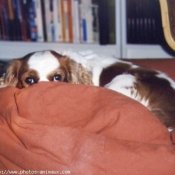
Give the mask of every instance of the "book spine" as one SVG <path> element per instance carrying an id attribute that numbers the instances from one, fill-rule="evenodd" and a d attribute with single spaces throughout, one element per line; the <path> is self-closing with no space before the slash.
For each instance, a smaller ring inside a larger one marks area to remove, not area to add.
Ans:
<path id="1" fill-rule="evenodd" d="M 3 5 L 1 0 L 0 2 L 0 39 L 3 40 L 2 33 L 2 28 L 4 24 L 3 25 L 2 17 L 3 11 L 2 13 Z"/>
<path id="2" fill-rule="evenodd" d="M 72 23 L 73 29 L 72 27 L 73 33 L 73 41 L 74 43 L 78 43 L 80 42 L 80 38 L 79 23 L 79 13 L 78 4 L 78 0 L 71 0 L 72 2 Z"/>
<path id="3" fill-rule="evenodd" d="M 82 42 L 87 42 L 87 22 L 85 16 L 85 12 L 86 14 L 85 9 L 85 0 L 81 0 L 80 5 L 80 20 L 81 18 L 80 22 L 82 23 L 80 23 L 82 38 Z"/>
<path id="4" fill-rule="evenodd" d="M 25 20 L 23 15 L 23 11 L 22 7 L 23 9 L 22 2 L 21 0 L 17 0 L 18 15 L 18 18 L 20 22 L 21 36 L 21 40 L 24 40 L 24 34 L 26 37 L 26 29 L 24 27 L 24 22 Z"/>
<path id="5" fill-rule="evenodd" d="M 36 0 L 34 0 L 28 1 L 30 0 L 26 1 L 28 2 L 28 9 L 29 17 L 28 15 L 29 19 L 28 17 L 30 28 L 30 35 L 31 33 L 30 37 L 32 41 L 37 41 L 38 35 L 37 27 L 36 22 L 36 7 L 35 3 L 36 5 Z"/>
<path id="6" fill-rule="evenodd" d="M 83 37 L 83 13 L 82 4 L 82 0 L 78 0 L 78 7 L 79 11 L 78 9 L 79 17 L 79 29 L 80 39 L 80 43 L 83 43 L 84 42 Z"/>
<path id="7" fill-rule="evenodd" d="M 44 1 L 45 9 L 45 22 L 46 20 L 45 24 L 47 39 L 47 41 L 50 42 L 52 41 L 51 33 L 50 26 L 51 19 L 50 18 L 50 2 L 51 1 L 48 0 Z"/>
<path id="8" fill-rule="evenodd" d="M 58 9 L 59 11 L 58 6 L 58 1 L 57 0 L 53 0 L 53 21 L 55 36 L 55 38 L 53 38 L 53 41 L 57 42 L 59 37 L 58 36 Z"/>
<path id="9" fill-rule="evenodd" d="M 61 1 L 59 0 L 53 0 L 53 22 L 55 30 L 55 36 L 54 41 L 58 42 L 62 42 L 62 29 L 61 25 L 62 27 L 61 16 Z"/>
<path id="10" fill-rule="evenodd" d="M 110 19 L 108 23 L 109 27 L 109 44 L 115 44 L 116 40 L 115 27 L 116 29 L 115 24 L 116 24 L 115 21 L 116 21 L 115 18 L 116 17 L 115 12 L 115 0 L 108 0 L 108 18 Z"/>
<path id="11" fill-rule="evenodd" d="M 6 31 L 5 27 L 6 29 L 6 24 L 8 19 L 7 18 L 5 5 L 4 1 L 1 1 L 0 4 L 0 12 L 1 26 L 1 38 L 4 40 L 8 40 Z"/>
<path id="12" fill-rule="evenodd" d="M 63 2 L 64 8 L 64 20 L 65 34 L 65 42 L 69 42 L 69 28 L 68 24 L 69 26 L 68 19 L 68 0 L 64 0 Z"/>
<path id="13" fill-rule="evenodd" d="M 63 41 L 63 37 L 62 28 L 63 24 L 61 14 L 62 16 L 61 4 L 61 0 L 56 0 L 58 1 L 57 4 L 57 12 L 58 10 L 57 17 L 57 25 L 58 37 L 58 41 L 62 42 Z"/>
<path id="14" fill-rule="evenodd" d="M 43 26 L 42 16 L 42 12 L 41 1 L 40 0 L 36 0 L 36 23 L 37 27 L 38 35 L 37 41 L 42 42 L 44 41 Z"/>
<path id="15" fill-rule="evenodd" d="M 2 27 L 3 23 L 2 25 L 2 18 L 1 20 L 2 16 L 2 10 L 3 6 L 2 5 L 2 1 L 0 1 L 0 40 L 2 40 Z"/>
<path id="16" fill-rule="evenodd" d="M 8 20 L 9 26 L 8 35 L 9 33 L 9 38 L 10 40 L 14 40 L 15 38 L 15 33 L 14 18 L 13 4 L 12 0 L 7 0 L 8 14 L 9 12 L 8 18 L 9 16 Z"/>
<path id="17" fill-rule="evenodd" d="M 22 17 L 21 21 L 22 39 L 24 41 L 28 41 L 27 32 L 27 21 L 26 18 L 27 20 L 26 13 L 25 9 L 26 11 L 26 5 L 25 7 L 26 2 L 24 1 L 20 1 L 21 14 L 22 16 L 20 17 Z"/>
<path id="18" fill-rule="evenodd" d="M 86 42 L 87 42 L 87 22 L 85 18 L 83 18 L 82 21 L 82 27 L 83 31 L 82 29 L 83 37 L 83 41 Z"/>
<path id="19" fill-rule="evenodd" d="M 93 23 L 93 39 L 94 43 L 99 43 L 99 26 L 98 11 L 98 4 L 93 3 L 92 10 L 93 20 L 92 25 Z"/>
<path id="20" fill-rule="evenodd" d="M 85 14 L 86 26 L 86 33 L 87 37 L 86 40 L 87 43 L 92 43 L 94 42 L 93 35 L 93 23 L 92 8 L 92 0 L 84 0 L 84 10 Z"/>
<path id="21" fill-rule="evenodd" d="M 31 1 L 29 0 L 23 0 L 23 4 L 25 17 L 24 19 L 26 23 L 26 27 L 27 41 L 31 41 L 31 27 L 30 23 L 31 25 L 30 16 L 30 5 Z"/>
<path id="22" fill-rule="evenodd" d="M 21 13 L 20 4 L 19 0 L 13 0 L 13 4 L 14 18 L 14 33 L 15 31 L 14 35 L 15 35 L 14 39 L 17 40 L 22 40 L 22 36 L 21 23 Z"/>
<path id="23" fill-rule="evenodd" d="M 99 37 L 100 43 L 101 45 L 105 45 L 109 43 L 109 39 L 108 35 L 109 37 L 108 33 L 109 35 L 108 20 L 108 15 L 107 0 L 100 0 L 99 4 L 98 2 L 99 10 L 99 32 L 100 30 L 99 35 L 100 39 Z M 103 10 L 106 9 L 105 11 Z"/>
<path id="24" fill-rule="evenodd" d="M 43 33 L 44 41 L 47 41 L 47 37 L 46 24 L 46 20 L 45 7 L 45 1 L 43 0 L 41 0 L 41 6 L 42 18 L 42 22 L 43 26 L 42 24 L 43 29 Z"/>
<path id="25" fill-rule="evenodd" d="M 53 15 L 54 13 L 53 0 L 50 0 L 50 21 L 49 25 L 51 34 L 51 41 L 55 41 L 56 35 L 55 27 L 54 22 L 54 16 Z"/>
<path id="26" fill-rule="evenodd" d="M 68 16 L 68 24 L 69 38 L 69 42 L 71 42 L 72 44 L 73 40 L 73 27 L 72 23 L 73 25 L 72 16 L 72 1 L 71 0 L 67 0 L 67 4 Z"/>
<path id="27" fill-rule="evenodd" d="M 3 6 L 2 5 L 2 1 L 0 1 L 0 40 L 4 39 L 2 37 L 2 24 L 3 26 L 2 19 L 2 12 Z"/>
<path id="28" fill-rule="evenodd" d="M 65 42 L 66 42 L 66 38 L 65 25 L 64 11 L 64 0 L 60 0 L 61 2 L 61 16 L 62 30 L 62 41 Z"/>

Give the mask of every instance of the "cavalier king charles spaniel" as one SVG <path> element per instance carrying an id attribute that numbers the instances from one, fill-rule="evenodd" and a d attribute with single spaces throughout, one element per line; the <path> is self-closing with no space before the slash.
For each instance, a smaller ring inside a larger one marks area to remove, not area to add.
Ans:
<path id="1" fill-rule="evenodd" d="M 25 88 L 30 86 L 41 81 L 48 81 L 65 82 L 75 84 L 79 84 L 92 85 L 104 87 L 116 91 L 136 100 L 145 106 L 156 116 L 157 116 L 164 125 L 169 128 L 175 128 L 175 82 L 165 74 L 161 72 L 143 67 L 138 66 L 131 64 L 133 63 L 126 62 L 112 58 L 102 58 L 92 54 L 88 55 L 78 55 L 73 52 L 60 54 L 54 51 L 41 51 L 28 54 L 20 59 L 16 59 L 11 62 L 6 71 L 3 82 L 5 86 L 13 86 L 19 88 Z"/>
<path id="2" fill-rule="evenodd" d="M 13 86 L 19 88 L 25 88 L 42 81 L 46 81 L 65 82 L 75 84 L 84 84 L 89 85 L 93 84 L 91 74 L 87 72 L 83 66 L 79 63 L 78 63 L 66 56 L 63 56 L 53 51 L 40 51 L 42 52 L 37 52 L 31 53 L 19 59 L 14 59 L 14 60 L 10 62 L 10 64 L 7 69 L 4 78 L 4 85 L 7 86 Z"/>

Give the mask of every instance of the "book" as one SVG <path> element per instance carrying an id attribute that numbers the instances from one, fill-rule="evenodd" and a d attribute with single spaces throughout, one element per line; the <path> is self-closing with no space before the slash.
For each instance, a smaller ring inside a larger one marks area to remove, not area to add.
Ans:
<path id="1" fill-rule="evenodd" d="M 108 10 L 107 6 L 108 6 L 107 0 L 100 0 L 100 2 L 98 2 L 99 10 L 99 41 L 101 45 L 105 45 L 109 43 L 109 39 L 108 35 L 109 33 L 108 18 L 109 20 L 108 15 Z"/>
<path id="2" fill-rule="evenodd" d="M 42 17 L 42 21 L 43 33 L 44 41 L 47 41 L 47 37 L 46 24 L 46 19 L 45 15 L 46 17 L 45 10 L 45 0 L 41 0 L 41 7 Z"/>
<path id="3" fill-rule="evenodd" d="M 54 41 L 59 42 L 59 41 L 62 42 L 62 31 L 61 24 L 62 26 L 61 19 L 61 1 L 59 0 L 53 0 L 53 21 L 55 29 L 55 37 Z"/>
<path id="4" fill-rule="evenodd" d="M 2 27 L 3 31 L 2 29 L 3 35 L 5 40 L 10 40 L 9 31 L 9 16 L 8 5 L 7 1 L 3 0 L 2 3 L 3 1 L 2 17 L 3 26 Z"/>
<path id="5" fill-rule="evenodd" d="M 31 2 L 32 1 L 22 0 L 22 7 L 23 11 L 22 9 L 23 19 L 23 24 L 24 24 L 23 26 L 26 32 L 25 31 L 26 36 L 23 37 L 25 37 L 25 41 L 31 41 L 31 34 L 30 19 L 29 6 L 31 5 L 29 5 Z"/>
<path id="6" fill-rule="evenodd" d="M 62 27 L 61 25 L 62 33 L 62 41 L 65 42 L 66 42 L 66 37 L 65 24 L 64 10 L 64 0 L 60 0 L 60 2 L 61 8 L 60 6 L 61 10 L 61 19 Z"/>
<path id="7" fill-rule="evenodd" d="M 56 35 L 55 27 L 54 22 L 54 18 L 53 13 L 54 15 L 54 9 L 55 11 L 53 4 L 53 0 L 50 0 L 50 21 L 49 25 L 50 29 L 49 29 L 51 33 L 51 41 L 55 41 Z"/>
<path id="8" fill-rule="evenodd" d="M 7 40 L 13 40 L 34 41 L 41 42 L 45 41 L 50 42 L 59 42 L 82 43 L 91 43 L 98 42 L 99 34 L 98 6 L 99 0 L 0 0 L 0 38 Z M 98 3 L 94 5 L 92 1 L 98 1 Z"/>
<path id="9" fill-rule="evenodd" d="M 37 39 L 37 41 L 42 42 L 44 41 L 43 27 L 42 12 L 41 1 L 40 0 L 36 0 L 36 18 L 35 19 L 37 27 L 38 34 Z"/>
<path id="10" fill-rule="evenodd" d="M 67 0 L 67 7 L 68 15 L 67 13 L 68 17 L 68 26 L 69 38 L 69 42 L 71 42 L 72 44 L 73 40 L 73 28 L 72 13 L 72 1 L 71 0 Z"/>
<path id="11" fill-rule="evenodd" d="M 93 43 L 94 42 L 93 37 L 93 23 L 92 8 L 92 0 L 82 0 L 82 16 L 83 32 L 83 38 L 84 42 L 91 43 Z"/>
<path id="12" fill-rule="evenodd" d="M 116 24 L 115 20 L 116 21 L 115 6 L 115 0 L 109 0 L 107 1 L 108 3 L 108 19 L 109 33 L 108 32 L 109 38 L 109 44 L 115 44 L 116 42 L 116 32 L 115 34 L 116 28 Z"/>
<path id="13" fill-rule="evenodd" d="M 20 4 L 21 14 L 21 35 L 22 41 L 30 41 L 29 35 L 28 24 L 26 19 L 27 17 L 26 1 L 24 0 L 20 0 Z"/>
<path id="14" fill-rule="evenodd" d="M 38 33 L 36 21 L 36 0 L 27 0 L 28 15 L 28 19 L 30 28 L 30 39 L 33 41 L 37 41 L 38 39 Z"/>
<path id="15" fill-rule="evenodd" d="M 7 11 L 8 23 L 8 31 L 5 33 L 8 33 L 9 40 L 15 40 L 15 30 L 14 17 L 13 4 L 12 0 L 8 0 L 4 2 L 6 2 Z"/>
<path id="16" fill-rule="evenodd" d="M 4 39 L 2 37 L 2 28 L 1 25 L 2 27 L 1 19 L 1 15 L 0 18 L 0 40 Z"/>
<path id="17" fill-rule="evenodd" d="M 61 13 L 60 15 L 62 31 L 62 41 L 65 42 L 73 42 L 73 28 L 72 23 L 73 25 L 72 16 L 72 0 L 59 0 L 62 2 L 60 3 L 61 9 Z"/>
<path id="18" fill-rule="evenodd" d="M 51 16 L 50 5 L 50 1 L 49 0 L 45 0 L 44 2 L 45 16 L 45 26 L 47 38 L 47 42 L 51 42 L 52 41 L 51 26 Z"/>
<path id="19" fill-rule="evenodd" d="M 65 36 L 65 42 L 69 42 L 69 26 L 68 11 L 68 0 L 63 0 L 63 8 L 64 14 L 63 12 L 64 17 L 63 15 L 64 19 L 64 23 L 63 26 L 64 24 Z"/>
<path id="20" fill-rule="evenodd" d="M 20 1 L 18 0 L 14 0 L 12 1 L 13 3 L 14 19 L 14 40 L 22 40 L 22 28 L 21 24 L 22 25 L 21 23 L 22 19 L 21 14 Z"/>
<path id="21" fill-rule="evenodd" d="M 78 7 L 79 11 L 78 9 L 79 17 L 79 32 L 80 38 L 79 39 L 80 43 L 83 43 L 84 41 L 83 37 L 84 38 L 83 34 L 84 36 L 83 29 L 83 13 L 82 0 L 78 0 Z"/>
<path id="22" fill-rule="evenodd" d="M 99 25 L 98 10 L 98 4 L 95 2 L 93 2 L 92 7 L 92 13 L 93 19 L 92 23 L 93 29 L 92 28 L 93 32 L 93 39 L 94 43 L 99 43 Z"/>
<path id="23" fill-rule="evenodd" d="M 72 22 L 73 38 L 73 43 L 79 43 L 80 41 L 80 31 L 79 22 L 80 18 L 79 14 L 80 16 L 79 11 L 79 5 L 78 0 L 71 0 L 72 2 Z"/>
<path id="24" fill-rule="evenodd" d="M 80 30 L 79 28 L 80 34 L 80 42 L 82 42 L 82 43 L 87 41 L 87 33 L 86 28 L 87 30 L 86 25 L 87 25 L 86 22 L 85 17 L 85 13 L 84 9 L 83 0 L 79 0 L 78 3 L 79 1 L 79 26 Z"/>
<path id="25" fill-rule="evenodd" d="M 63 41 L 63 37 L 62 34 L 63 36 L 62 31 L 62 27 L 63 23 L 61 17 L 61 2 L 62 1 L 58 0 L 58 9 L 57 7 L 58 11 L 58 19 L 57 17 L 58 21 L 58 37 L 59 37 L 58 41 Z"/>
<path id="26" fill-rule="evenodd" d="M 4 0 L 1 0 L 0 3 L 0 23 L 1 37 L 2 40 L 7 40 L 7 35 L 5 27 L 7 20 L 8 20 L 6 16 L 8 15 L 5 15 L 6 12 Z"/>
<path id="27" fill-rule="evenodd" d="M 0 1 L 0 40 L 2 40 L 2 24 L 3 26 L 2 19 L 2 12 L 3 6 L 2 5 L 2 1 Z"/>

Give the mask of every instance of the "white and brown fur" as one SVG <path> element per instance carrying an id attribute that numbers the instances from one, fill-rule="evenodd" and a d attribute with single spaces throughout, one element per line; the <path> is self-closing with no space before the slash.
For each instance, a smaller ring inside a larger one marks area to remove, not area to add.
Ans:
<path id="1" fill-rule="evenodd" d="M 175 82 L 166 75 L 158 71 L 142 67 L 137 66 L 130 63 L 114 59 L 97 59 L 95 55 L 89 59 L 77 59 L 77 57 L 72 58 L 70 53 L 66 56 L 57 53 L 53 51 L 43 51 L 39 52 L 31 53 L 22 58 L 13 60 L 8 67 L 4 79 L 4 86 L 14 86 L 20 88 L 25 88 L 30 86 L 41 81 L 52 81 L 65 82 L 75 84 L 80 84 L 100 86 L 117 91 L 131 98 L 136 100 L 141 103 L 145 106 L 156 116 L 157 116 L 164 125 L 169 128 L 169 127 L 174 128 L 175 126 Z"/>
<path id="2" fill-rule="evenodd" d="M 142 67 L 137 66 L 125 63 L 121 63 L 119 62 L 108 67 L 103 70 L 100 76 L 100 86 L 105 86 L 105 87 L 116 91 L 128 96 L 129 97 L 136 100 L 142 104 L 146 107 L 156 116 L 157 116 L 164 125 L 169 128 L 175 128 L 175 83 L 165 74 L 161 72 Z"/>
<path id="3" fill-rule="evenodd" d="M 88 73 L 82 65 L 72 60 L 68 57 L 67 56 L 63 56 L 53 51 L 43 51 L 41 52 L 37 52 L 31 53 L 19 59 L 14 59 L 9 65 L 6 71 L 4 78 L 4 86 L 13 86 L 19 88 L 25 88 L 30 86 L 41 81 L 50 81 L 65 82 L 75 84 L 86 84 L 88 85 L 93 84 L 92 81 L 91 74 Z"/>

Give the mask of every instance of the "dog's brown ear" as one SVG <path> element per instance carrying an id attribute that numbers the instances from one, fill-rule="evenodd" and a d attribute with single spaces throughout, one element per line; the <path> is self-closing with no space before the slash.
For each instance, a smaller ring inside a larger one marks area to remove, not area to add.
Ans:
<path id="1" fill-rule="evenodd" d="M 71 80 L 73 84 L 78 84 L 93 85 L 92 79 L 92 75 L 80 64 L 72 60 L 70 60 L 69 63 L 69 67 Z"/>
<path id="2" fill-rule="evenodd" d="M 92 74 L 87 71 L 81 64 L 78 64 L 78 82 L 80 82 L 82 84 L 89 85 L 93 85 L 92 78 Z"/>
<path id="3" fill-rule="evenodd" d="M 67 73 L 66 72 L 67 76 L 66 78 L 68 82 L 74 84 L 78 84 L 93 85 L 92 79 L 92 75 L 80 64 L 66 56 L 61 56 L 57 58 L 59 59 L 59 60 L 62 66 L 63 66 Z"/>
<path id="4" fill-rule="evenodd" d="M 21 61 L 20 61 L 16 59 L 16 60 L 11 61 L 7 68 L 4 79 L 4 85 L 7 86 L 12 86 L 16 87 L 16 86 L 18 82 L 18 78 L 19 70 L 21 66 Z"/>

